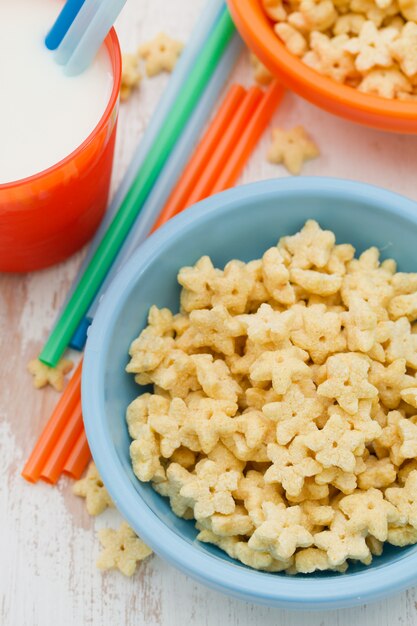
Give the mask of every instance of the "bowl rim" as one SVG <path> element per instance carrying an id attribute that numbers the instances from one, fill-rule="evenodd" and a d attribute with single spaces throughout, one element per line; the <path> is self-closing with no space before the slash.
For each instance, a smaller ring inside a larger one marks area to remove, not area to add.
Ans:
<path id="1" fill-rule="evenodd" d="M 417 103 L 383 98 L 375 95 L 362 93 L 350 86 L 338 83 L 330 78 L 320 74 L 302 62 L 300 58 L 289 52 L 285 46 L 279 39 L 271 27 L 272 22 L 263 11 L 258 0 L 227 0 L 231 13 L 242 36 L 250 47 L 267 67 L 275 74 L 283 78 L 289 87 L 311 102 L 318 104 L 331 112 L 338 114 L 337 108 L 341 106 L 365 116 L 361 121 L 367 125 L 374 125 L 382 129 L 381 116 L 389 123 L 400 123 L 406 129 L 408 123 L 413 124 L 416 133 L 417 111 Z M 376 119 L 367 121 L 367 116 L 380 116 L 380 122 L 375 124 Z M 330 102 L 334 106 L 334 110 L 329 106 Z M 397 132 L 401 130 L 398 126 Z"/>
<path id="2" fill-rule="evenodd" d="M 156 515 L 140 496 L 129 479 L 118 456 L 105 423 L 105 396 L 103 389 L 105 358 L 110 340 L 110 332 L 125 301 L 145 270 L 157 257 L 164 244 L 205 223 L 218 213 L 236 209 L 256 198 L 258 202 L 272 196 L 278 199 L 281 193 L 295 195 L 309 193 L 316 196 L 342 197 L 364 202 L 381 213 L 396 214 L 417 224 L 417 203 L 403 196 L 372 185 L 327 177 L 296 177 L 257 182 L 238 187 L 206 199 L 171 220 L 148 238 L 134 254 L 111 284 L 103 298 L 89 333 L 84 360 L 82 378 L 82 406 L 86 432 L 91 451 L 101 476 L 117 508 L 132 527 L 157 554 L 193 578 L 221 592 L 255 603 L 284 608 L 340 608 L 359 604 L 401 591 L 417 583 L 417 554 L 406 554 L 394 562 L 382 565 L 378 568 L 328 578 L 280 577 L 235 565 L 211 554 L 198 551 Z"/>

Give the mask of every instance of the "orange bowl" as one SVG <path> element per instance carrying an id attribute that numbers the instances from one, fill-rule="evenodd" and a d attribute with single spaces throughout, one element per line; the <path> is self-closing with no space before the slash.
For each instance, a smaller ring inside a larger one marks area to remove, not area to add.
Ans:
<path id="1" fill-rule="evenodd" d="M 279 78 L 285 86 L 310 102 L 331 113 L 357 123 L 387 131 L 412 134 L 417 133 L 417 102 L 409 102 L 387 99 L 362 93 L 351 87 L 340 84 L 327 77 L 321 75 L 306 65 L 297 57 L 289 52 L 273 31 L 273 22 L 265 15 L 260 0 L 227 0 L 234 21 L 241 35 L 249 47 L 271 72 Z"/>

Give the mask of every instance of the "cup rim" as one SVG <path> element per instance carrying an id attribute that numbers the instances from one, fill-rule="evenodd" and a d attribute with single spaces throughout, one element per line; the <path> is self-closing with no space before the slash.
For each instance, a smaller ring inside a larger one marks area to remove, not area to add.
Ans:
<path id="1" fill-rule="evenodd" d="M 248 44 L 265 64 L 274 72 L 286 78 L 289 87 L 307 99 L 332 112 L 339 115 L 337 108 L 342 106 L 363 115 L 380 116 L 379 124 L 369 124 L 383 129 L 382 118 L 388 123 L 402 122 L 406 131 L 407 123 L 414 124 L 415 128 L 414 132 L 417 132 L 417 103 L 383 98 L 375 95 L 362 93 L 350 86 L 338 83 L 330 78 L 320 74 L 305 64 L 300 59 L 290 52 L 274 33 L 269 18 L 258 8 L 259 0 L 227 0 L 232 14 L 241 34 Z M 311 93 L 315 94 L 315 98 L 309 97 Z M 366 119 L 362 122 L 367 124 Z M 334 107 L 333 112 L 330 105 Z"/>
<path id="2" fill-rule="evenodd" d="M 104 40 L 110 59 L 113 72 L 113 86 L 108 103 L 101 117 L 96 125 L 90 133 L 78 147 L 62 159 L 49 167 L 29 176 L 5 183 L 0 184 L 0 192 L 37 182 L 57 170 L 64 166 L 78 156 L 93 140 L 106 124 L 119 98 L 122 69 L 122 59 L 120 46 L 117 34 L 113 26 Z"/>
<path id="3" fill-rule="evenodd" d="M 103 387 L 105 364 L 111 333 L 121 308 L 148 265 L 156 259 L 166 243 L 187 232 L 191 233 L 195 225 L 201 227 L 216 214 L 220 218 L 225 211 L 236 210 L 256 198 L 258 203 L 271 196 L 279 198 L 280 192 L 296 195 L 300 193 L 355 199 L 365 202 L 376 212 L 395 214 L 417 224 L 416 203 L 398 194 L 367 184 L 325 177 L 299 177 L 257 182 L 232 189 L 205 200 L 172 219 L 143 243 L 108 288 L 90 330 L 84 359 L 82 379 L 82 406 L 87 437 L 95 462 L 106 486 L 117 507 L 128 522 L 159 555 L 195 579 L 217 590 L 239 598 L 270 606 L 289 608 L 340 608 L 364 603 L 400 591 L 417 583 L 417 553 L 406 554 L 395 561 L 363 571 L 326 578 L 315 578 L 280 577 L 235 565 L 209 553 L 200 552 L 162 521 L 143 500 L 132 484 L 118 455 L 105 424 L 105 396 Z"/>

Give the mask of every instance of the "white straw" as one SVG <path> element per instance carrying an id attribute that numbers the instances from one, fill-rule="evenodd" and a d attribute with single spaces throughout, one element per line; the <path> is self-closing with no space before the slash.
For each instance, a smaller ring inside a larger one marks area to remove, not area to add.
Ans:
<path id="1" fill-rule="evenodd" d="M 72 55 L 75 49 L 85 33 L 103 1 L 104 0 L 86 0 L 74 20 L 56 51 L 54 53 L 54 57 L 57 63 L 61 65 L 65 65 Z"/>

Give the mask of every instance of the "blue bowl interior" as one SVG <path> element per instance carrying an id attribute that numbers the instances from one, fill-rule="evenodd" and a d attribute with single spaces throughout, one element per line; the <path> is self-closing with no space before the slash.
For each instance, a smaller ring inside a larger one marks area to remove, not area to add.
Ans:
<path id="1" fill-rule="evenodd" d="M 216 266 L 221 268 L 231 259 L 249 260 L 259 258 L 268 247 L 275 245 L 281 236 L 298 231 L 307 219 L 314 218 L 324 227 L 335 232 L 338 243 L 350 242 L 354 245 L 358 253 L 371 246 L 377 246 L 381 251 L 382 258 L 395 258 L 401 271 L 416 271 L 417 219 L 410 218 L 410 211 L 415 205 L 393 194 L 362 185 L 326 180 L 298 179 L 301 183 L 273 181 L 241 188 L 240 193 L 227 192 L 222 200 L 214 198 L 189 211 L 191 216 L 179 216 L 158 233 L 163 239 L 150 238 L 135 255 L 128 266 L 138 271 L 125 273 L 120 295 L 114 289 L 105 297 L 102 308 L 113 307 L 112 316 L 104 323 L 97 321 L 98 328 L 93 328 L 94 344 L 100 344 L 100 359 L 104 364 L 105 415 L 101 416 L 110 435 L 112 445 L 125 474 L 139 496 L 152 511 L 186 542 L 194 545 L 196 550 L 231 562 L 235 568 L 248 568 L 230 559 L 216 547 L 196 542 L 196 531 L 192 522 L 177 518 L 171 511 L 168 501 L 154 492 L 149 484 L 142 484 L 133 474 L 129 453 L 130 440 L 125 421 L 126 406 L 138 395 L 148 389 L 139 387 L 125 371 L 130 343 L 145 326 L 149 308 L 152 304 L 178 311 L 180 289 L 176 281 L 177 272 L 181 266 L 194 264 L 201 255 L 208 254 Z M 381 557 L 375 558 L 371 566 L 373 570 L 402 559 L 416 551 L 417 547 L 398 549 L 387 545 Z M 317 574 L 315 578 L 351 577 L 369 568 L 359 564 L 350 566 L 347 574 Z M 94 418 L 87 416 L 88 432 L 93 451 L 97 453 L 93 442 Z M 405 202 L 405 210 L 392 211 L 393 198 Z M 272 577 L 270 573 L 253 572 L 255 576 Z M 99 466 L 106 463 L 104 459 L 97 459 Z M 112 494 L 117 504 L 117 494 Z"/>

